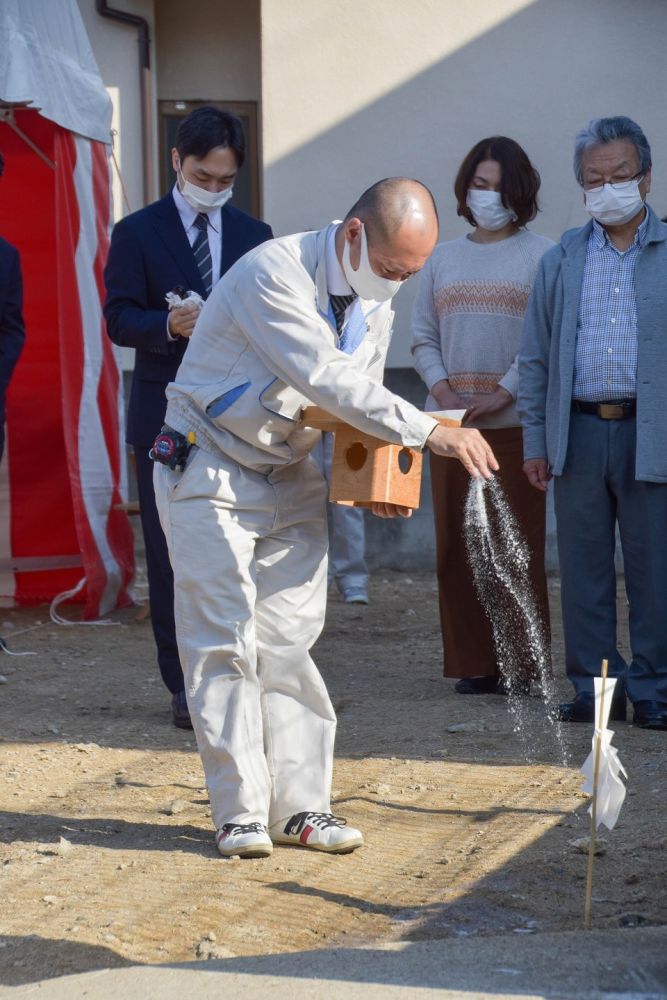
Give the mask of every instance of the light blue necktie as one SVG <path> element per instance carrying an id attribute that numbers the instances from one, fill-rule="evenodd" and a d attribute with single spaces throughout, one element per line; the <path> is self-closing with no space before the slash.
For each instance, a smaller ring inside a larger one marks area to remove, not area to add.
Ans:
<path id="1" fill-rule="evenodd" d="M 344 327 L 344 319 L 347 308 L 357 299 L 356 293 L 350 295 L 330 295 L 329 299 L 333 316 L 339 336 L 339 348 L 343 353 L 353 354 L 363 339 L 365 332 L 365 323 L 355 324 L 349 323 Z"/>

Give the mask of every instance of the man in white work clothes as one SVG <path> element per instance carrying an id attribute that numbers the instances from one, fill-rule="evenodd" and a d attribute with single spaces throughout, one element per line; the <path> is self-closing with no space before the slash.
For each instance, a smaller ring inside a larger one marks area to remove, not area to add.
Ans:
<path id="1" fill-rule="evenodd" d="M 430 191 L 416 181 L 396 177 L 379 182 L 363 194 L 342 223 L 271 241 L 243 256 L 215 286 L 202 311 L 176 380 L 168 386 L 165 434 L 155 443 L 155 493 L 175 575 L 175 621 L 188 703 L 209 790 L 218 848 L 222 856 L 265 857 L 280 843 L 344 854 L 362 845 L 362 833 L 331 813 L 330 797 L 336 717 L 324 683 L 309 653 L 321 630 L 325 617 L 327 582 L 326 486 L 309 453 L 320 434 L 298 422 L 303 406 L 316 404 L 362 431 L 393 443 L 459 458 L 473 476 L 490 477 L 498 465 L 489 447 L 476 429 L 448 429 L 383 387 L 380 381 L 392 322 L 390 300 L 403 282 L 423 266 L 438 239 L 437 213 Z M 408 515 L 409 510 L 378 503 L 373 511 L 381 516 Z"/>

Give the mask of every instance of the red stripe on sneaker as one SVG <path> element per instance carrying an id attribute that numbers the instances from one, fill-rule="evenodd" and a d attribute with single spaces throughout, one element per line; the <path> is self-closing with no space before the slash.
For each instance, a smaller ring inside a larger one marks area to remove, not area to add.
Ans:
<path id="1" fill-rule="evenodd" d="M 307 844 L 308 839 L 314 828 L 310 825 L 305 827 L 300 836 L 300 841 L 303 845 Z"/>

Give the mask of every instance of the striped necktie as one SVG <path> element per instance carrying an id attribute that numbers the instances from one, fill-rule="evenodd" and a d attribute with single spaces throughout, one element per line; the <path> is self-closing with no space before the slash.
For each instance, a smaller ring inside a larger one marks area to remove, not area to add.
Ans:
<path id="1" fill-rule="evenodd" d="M 331 295 L 330 293 L 329 298 L 333 312 L 338 334 L 340 335 L 343 327 L 345 313 L 348 307 L 356 298 L 356 294 L 344 295 Z"/>
<path id="2" fill-rule="evenodd" d="M 209 295 L 212 287 L 212 260 L 207 232 L 208 222 L 208 216 L 204 213 L 198 213 L 195 219 L 194 224 L 198 230 L 196 238 L 192 248 L 205 290 L 207 296 Z"/>

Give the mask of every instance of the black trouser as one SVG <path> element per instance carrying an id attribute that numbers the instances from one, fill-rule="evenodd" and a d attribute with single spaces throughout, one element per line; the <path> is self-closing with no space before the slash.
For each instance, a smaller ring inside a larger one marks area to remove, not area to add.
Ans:
<path id="1" fill-rule="evenodd" d="M 164 683 L 173 694 L 185 689 L 176 640 L 174 617 L 174 590 L 173 573 L 169 558 L 166 540 L 161 527 L 155 501 L 153 485 L 153 470 L 154 464 L 148 456 L 149 448 L 134 446 L 138 491 L 145 548 L 152 627 L 157 649 L 158 664 Z"/>

